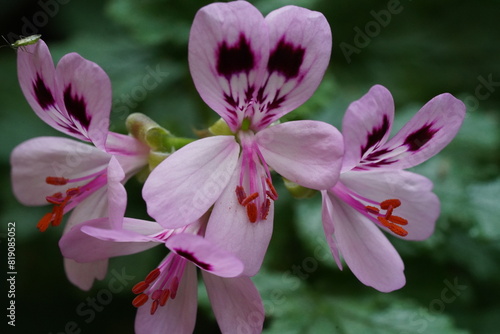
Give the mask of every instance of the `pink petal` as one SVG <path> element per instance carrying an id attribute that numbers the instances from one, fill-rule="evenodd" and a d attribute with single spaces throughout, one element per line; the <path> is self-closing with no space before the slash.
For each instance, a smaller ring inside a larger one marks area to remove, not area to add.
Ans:
<path id="1" fill-rule="evenodd" d="M 101 218 L 85 222 L 73 228 L 63 235 L 59 243 L 63 256 L 74 260 L 78 262 L 92 262 L 107 259 L 113 257 L 132 254 L 144 251 L 160 244 L 152 238 L 145 235 L 127 230 L 132 225 L 136 228 L 140 228 L 145 233 L 149 233 L 154 231 L 158 232 L 162 230 L 157 223 L 133 219 L 126 219 L 124 225 L 124 229 L 117 230 L 109 229 L 109 222 L 107 218 Z"/>
<path id="2" fill-rule="evenodd" d="M 24 205 L 43 205 L 48 204 L 45 197 L 61 191 L 61 186 L 48 185 L 45 180 L 48 176 L 69 178 L 69 179 L 81 177 L 105 169 L 110 159 L 109 155 L 92 146 L 69 139 L 56 137 L 39 137 L 24 142 L 16 147 L 11 154 L 10 160 L 12 168 L 11 173 L 13 192 L 17 199 Z M 85 182 L 71 184 L 77 187 Z"/>
<path id="3" fill-rule="evenodd" d="M 56 93 L 56 100 L 62 114 L 60 121 L 58 122 L 63 128 L 62 132 L 80 139 L 90 141 L 99 148 L 104 149 L 108 133 L 110 115 L 112 99 L 111 83 L 106 73 L 96 64 L 83 58 L 75 53 L 71 53 L 64 56 L 57 65 L 56 72 L 56 78 L 58 90 Z"/>
<path id="4" fill-rule="evenodd" d="M 115 157 L 111 157 L 108 167 L 107 174 L 107 180 L 108 182 L 107 186 L 108 208 L 108 216 L 112 228 L 121 228 L 127 204 L 127 194 L 122 182 L 125 178 L 125 174 L 119 162 Z"/>
<path id="5" fill-rule="evenodd" d="M 355 276 L 364 284 L 372 287 L 382 292 L 389 292 L 400 288 L 405 285 L 404 265 L 398 253 L 375 224 L 346 204 L 330 194 L 330 198 L 333 207 L 332 214 L 332 219 L 335 223 L 335 235 L 338 246 L 347 264 Z"/>
<path id="6" fill-rule="evenodd" d="M 367 157 L 372 152 L 384 144 L 387 140 L 390 134 L 394 116 L 394 102 L 391 93 L 384 87 L 379 85 L 375 85 L 360 99 L 350 104 L 343 119 L 342 129 L 342 133 L 344 137 L 345 151 L 343 166 L 342 171 L 349 170 L 359 164 L 363 157 Z"/>
<path id="7" fill-rule="evenodd" d="M 260 82 L 269 54 L 269 38 L 262 14 L 247 1 L 234 1 L 227 3 L 214 3 L 200 9 L 196 15 L 191 29 L 189 43 L 189 64 L 194 83 L 203 100 L 225 120 L 234 132 L 243 119 L 237 115 L 237 108 L 247 103 L 248 93 L 257 89 L 256 84 Z"/>
<path id="8" fill-rule="evenodd" d="M 245 208 L 238 203 L 235 192 L 236 187 L 238 183 L 240 172 L 240 166 L 238 166 L 225 190 L 215 204 L 208 223 L 205 238 L 228 252 L 233 254 L 243 262 L 245 268 L 242 275 L 249 276 L 255 275 L 259 270 L 265 255 L 272 233 L 273 225 L 274 205 L 272 201 L 268 215 L 266 220 L 262 220 L 256 223 L 250 223 Z"/>
<path id="9" fill-rule="evenodd" d="M 226 186 L 235 168 L 239 152 L 239 146 L 232 136 L 216 136 L 199 140 L 187 145 L 170 156 L 152 171 L 143 188 L 143 195 L 148 207 L 148 212 L 158 223 L 167 228 L 173 229 L 187 225 L 193 222 L 203 215 L 212 206 Z"/>
<path id="10" fill-rule="evenodd" d="M 149 147 L 130 135 L 126 135 L 118 133 L 112 132 L 108 132 L 106 143 L 106 151 L 109 153 L 119 155 L 135 155 L 142 154 L 146 155 L 149 151 Z"/>
<path id="11" fill-rule="evenodd" d="M 342 137 L 339 131 L 329 124 L 316 121 L 294 121 L 272 126 L 259 132 L 256 136 L 261 152 L 267 163 L 281 175 L 291 181 L 305 187 L 319 190 L 331 188 L 337 182 L 342 162 L 343 146 Z"/>
<path id="12" fill-rule="evenodd" d="M 403 169 L 413 167 L 425 161 L 439 152 L 454 138 L 460 128 L 465 116 L 466 109 L 464 103 L 451 95 L 446 93 L 437 96 L 432 99 L 426 104 L 420 110 L 382 149 L 392 150 L 399 153 L 392 158 L 395 162 L 386 167 L 393 169 Z"/>
<path id="13" fill-rule="evenodd" d="M 87 291 L 92 287 L 94 280 L 102 280 L 106 276 L 108 261 L 104 260 L 95 262 L 83 263 L 78 263 L 73 260 L 65 258 L 64 261 L 64 266 L 66 274 L 70 282 L 75 285 L 82 290 Z"/>
<path id="14" fill-rule="evenodd" d="M 78 263 L 72 259 L 64 258 L 65 271 L 69 281 L 83 290 L 89 290 L 92 286 L 95 279 L 101 280 L 105 277 L 108 263 L 107 259 L 84 263 Z M 76 225 L 91 219 L 101 217 L 105 215 L 107 211 L 107 202 L 105 189 L 101 189 L 87 198 L 74 209 L 67 223 L 66 223 L 63 235 L 72 229 L 72 227 Z"/>
<path id="15" fill-rule="evenodd" d="M 43 40 L 39 40 L 36 44 L 26 46 L 26 52 L 17 52 L 18 57 L 17 62 L 18 77 L 21 89 L 27 101 L 34 111 L 44 122 L 58 130 L 64 132 L 64 129 L 60 126 L 58 121 L 61 116 L 61 110 L 57 107 L 56 99 L 57 89 L 55 79 L 55 67 L 51 55 L 47 46 Z"/>
<path id="16" fill-rule="evenodd" d="M 332 41 L 331 29 L 326 19 L 321 13 L 294 6 L 286 6 L 272 12 L 266 16 L 265 21 L 269 27 L 270 55 L 265 77 L 260 88 L 257 100 L 261 105 L 268 105 L 266 112 L 262 114 L 263 117 L 257 127 L 262 129 L 285 114 L 297 108 L 310 98 L 320 83 L 330 60 Z"/>
<path id="17" fill-rule="evenodd" d="M 174 252 L 190 261 L 202 269 L 215 275 L 223 277 L 234 277 L 239 275 L 243 270 L 243 263 L 233 255 L 223 250 L 202 237 L 198 235 L 184 233 L 182 234 L 174 235 L 167 240 L 165 245 Z"/>
<path id="18" fill-rule="evenodd" d="M 389 199 L 399 199 L 402 203 L 400 207 L 394 209 L 393 214 L 408 220 L 408 224 L 402 227 L 408 231 L 408 235 L 401 238 L 407 240 L 423 240 L 428 238 L 433 233 L 440 211 L 440 205 L 438 197 L 432 191 L 432 182 L 428 179 L 420 175 L 405 171 L 395 170 L 397 171 L 374 171 L 352 172 L 343 173 L 341 177 L 342 183 L 362 196 L 369 199 L 380 202 Z M 389 229 L 384 228 L 387 232 L 399 237 L 391 232 Z"/>
<path id="19" fill-rule="evenodd" d="M 326 239 L 336 263 L 339 269 L 343 269 L 342 263 L 340 257 L 340 253 L 336 242 L 334 238 L 334 233 L 335 231 L 334 226 L 335 222 L 333 220 L 333 206 L 329 197 L 326 191 L 321 191 L 322 197 L 322 221 Z"/>
<path id="20" fill-rule="evenodd" d="M 135 334 L 163 334 L 167 333 L 184 334 L 191 334 L 195 326 L 197 307 L 197 286 L 196 267 L 188 262 L 178 288 L 176 299 L 169 299 L 165 305 L 159 307 L 154 315 L 149 314 L 152 302 L 150 298 L 147 303 L 138 308 L 135 323 Z"/>
<path id="21" fill-rule="evenodd" d="M 208 273 L 202 272 L 207 291 L 213 310 L 222 333 L 261 333 L 265 316 L 264 308 L 258 291 L 249 277 L 227 278 L 222 278 Z"/>

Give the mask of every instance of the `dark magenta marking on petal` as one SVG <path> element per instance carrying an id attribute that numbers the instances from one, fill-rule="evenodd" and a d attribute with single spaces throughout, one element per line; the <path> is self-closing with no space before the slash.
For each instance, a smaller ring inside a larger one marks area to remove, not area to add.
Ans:
<path id="1" fill-rule="evenodd" d="M 272 110 L 280 107 L 282 103 L 286 100 L 286 96 L 276 97 L 279 96 L 279 90 L 276 94 L 277 96 L 272 100 L 274 101 L 269 102 L 267 105 L 266 111 Z"/>
<path id="2" fill-rule="evenodd" d="M 271 52 L 267 67 L 270 74 L 271 72 L 277 72 L 285 76 L 286 79 L 290 79 L 296 77 L 298 74 L 304 58 L 305 49 L 299 46 L 294 46 L 293 44 L 285 42 L 284 37 L 282 37 L 278 43 L 275 49 Z"/>
<path id="3" fill-rule="evenodd" d="M 381 156 L 390 152 L 390 150 L 386 149 L 379 149 L 381 150 L 376 150 L 372 152 L 366 157 L 362 160 L 365 161 L 376 161 L 381 159 Z"/>
<path id="4" fill-rule="evenodd" d="M 368 135 L 367 139 L 366 144 L 365 146 L 361 147 L 361 156 L 363 156 L 368 150 L 369 149 L 377 145 L 382 139 L 387 132 L 389 128 L 389 120 L 387 115 L 384 115 L 383 120 L 381 125 L 373 128 L 372 132 Z"/>
<path id="5" fill-rule="evenodd" d="M 217 70 L 219 74 L 224 76 L 227 78 L 235 74 L 242 72 L 247 72 L 253 69 L 254 65 L 254 55 L 251 49 L 251 47 L 245 36 L 241 32 L 238 42 L 233 46 L 229 47 L 225 41 L 220 44 L 217 53 Z"/>
<path id="6" fill-rule="evenodd" d="M 433 136 L 437 133 L 439 129 L 432 129 L 432 124 L 425 124 L 422 128 L 412 133 L 405 139 L 404 144 L 408 146 L 408 151 L 417 151 L 429 141 L 433 138 Z"/>
<path id="7" fill-rule="evenodd" d="M 192 262 L 201 268 L 208 271 L 212 270 L 212 265 L 199 261 L 193 254 L 193 253 L 180 249 L 175 249 L 175 252 L 179 255 L 183 257 Z"/>
<path id="8" fill-rule="evenodd" d="M 236 108 L 238 107 L 239 103 L 239 102 L 234 99 L 234 97 L 225 93 L 223 95 L 224 99 L 231 107 Z"/>
<path id="9" fill-rule="evenodd" d="M 73 118 L 75 120 L 83 127 L 88 130 L 90 123 L 91 117 L 87 114 L 86 109 L 86 104 L 85 99 L 81 96 L 71 94 L 71 84 L 69 84 L 64 91 L 64 103 L 67 111 Z"/>
<path id="10" fill-rule="evenodd" d="M 37 77 L 33 84 L 33 87 L 36 98 L 39 104 L 43 110 L 48 110 L 51 106 L 55 105 L 55 100 L 51 92 L 47 87 L 42 79 L 40 74 L 37 74 Z"/>

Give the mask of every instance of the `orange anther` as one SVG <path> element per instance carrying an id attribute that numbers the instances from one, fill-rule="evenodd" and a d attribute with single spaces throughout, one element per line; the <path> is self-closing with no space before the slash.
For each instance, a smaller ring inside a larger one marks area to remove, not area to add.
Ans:
<path id="1" fill-rule="evenodd" d="M 388 221 L 386 218 L 378 216 L 377 218 L 381 223 L 383 226 L 388 228 L 394 233 L 398 235 L 403 237 L 407 235 L 409 233 L 401 227 Z"/>
<path id="2" fill-rule="evenodd" d="M 46 231 L 49 225 L 52 220 L 52 216 L 53 216 L 52 212 L 46 214 L 41 218 L 36 227 L 42 232 Z"/>
<path id="3" fill-rule="evenodd" d="M 370 213 L 375 214 L 377 214 L 381 211 L 377 208 L 372 206 L 365 206 L 365 207 Z"/>
<path id="4" fill-rule="evenodd" d="M 248 204 L 246 207 L 247 211 L 247 215 L 250 221 L 250 222 L 255 223 L 257 220 L 257 215 L 258 217 L 257 211 L 257 207 L 255 203 L 248 203 Z"/>
<path id="5" fill-rule="evenodd" d="M 63 185 L 67 184 L 68 179 L 61 177 L 47 177 L 46 179 L 46 183 L 52 185 Z"/>
<path id="6" fill-rule="evenodd" d="M 252 201 L 258 197 L 260 195 L 256 192 L 246 197 L 240 204 L 243 206 L 245 206 Z"/>
<path id="7" fill-rule="evenodd" d="M 175 299 L 177 291 L 179 284 L 179 280 L 177 276 L 176 275 L 173 279 L 173 281 L 170 287 L 170 297 L 171 299 Z"/>
<path id="8" fill-rule="evenodd" d="M 271 203 L 269 199 L 267 197 L 266 200 L 262 203 L 261 210 L 261 220 L 266 220 L 267 217 L 269 212 Z"/>
<path id="9" fill-rule="evenodd" d="M 379 216 L 377 218 L 381 224 L 385 227 L 390 227 L 388 226 L 392 224 L 385 218 L 380 216 Z"/>
<path id="10" fill-rule="evenodd" d="M 52 226 L 56 226 L 60 225 L 61 222 L 63 217 L 64 212 L 62 206 L 54 206 L 52 212 L 54 215 L 54 217 L 52 222 Z"/>
<path id="11" fill-rule="evenodd" d="M 159 299 L 160 306 L 164 306 L 168 300 L 168 299 L 170 295 L 170 290 L 168 289 L 164 289 Z"/>
<path id="12" fill-rule="evenodd" d="M 387 227 L 394 233 L 400 236 L 404 237 L 409 233 L 406 230 L 399 226 L 400 225 L 391 224 L 391 225 Z"/>
<path id="13" fill-rule="evenodd" d="M 150 284 L 157 279 L 161 272 L 158 268 L 156 268 L 150 272 L 146 277 L 144 281 L 146 283 L 149 285 Z"/>
<path id="14" fill-rule="evenodd" d="M 272 183 L 271 179 L 270 178 L 266 178 L 266 182 L 272 195 L 272 196 L 269 197 L 273 200 L 277 200 L 278 198 L 278 194 Z"/>
<path id="15" fill-rule="evenodd" d="M 384 210 L 386 210 L 390 207 L 395 208 L 399 207 L 401 205 L 401 201 L 397 199 L 388 199 L 380 203 L 380 207 Z"/>
<path id="16" fill-rule="evenodd" d="M 143 281 L 142 281 L 138 283 L 132 288 L 132 292 L 135 294 L 139 294 L 145 291 L 149 286 L 149 284 Z"/>
<path id="17" fill-rule="evenodd" d="M 409 222 L 405 219 L 401 217 L 392 215 L 387 219 L 391 222 L 400 225 L 407 225 L 408 223 Z"/>
<path id="18" fill-rule="evenodd" d="M 155 313 L 159 305 L 159 301 L 158 300 L 154 300 L 151 306 L 150 313 L 152 316 Z"/>
<path id="19" fill-rule="evenodd" d="M 146 294 L 142 294 L 138 295 L 133 299 L 132 304 L 133 306 L 138 308 L 139 307 L 145 304 L 149 298 Z"/>

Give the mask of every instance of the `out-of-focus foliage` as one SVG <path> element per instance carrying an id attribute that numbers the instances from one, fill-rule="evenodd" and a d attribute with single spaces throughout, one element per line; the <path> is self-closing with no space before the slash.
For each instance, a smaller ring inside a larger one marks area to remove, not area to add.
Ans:
<path id="1" fill-rule="evenodd" d="M 326 246 L 321 225 L 320 196 L 300 201 L 294 200 L 276 179 L 280 198 L 277 202 L 274 233 L 262 271 L 255 279 L 266 308 L 265 333 L 495 333 L 500 327 L 500 219 L 500 50 L 498 16 L 500 5 L 497 1 L 403 1 L 260 0 L 252 2 L 265 14 L 284 5 L 293 4 L 324 12 L 332 27 L 334 46 L 331 64 L 323 82 L 311 100 L 284 119 L 315 119 L 329 122 L 340 128 L 343 114 L 349 103 L 361 97 L 375 83 L 385 85 L 394 95 L 397 112 L 395 129 L 399 128 L 432 97 L 448 91 L 465 101 L 468 111 L 463 127 L 453 142 L 437 156 L 412 170 L 431 179 L 440 198 L 442 212 L 433 237 L 420 243 L 390 238 L 406 264 L 407 286 L 387 295 L 360 284 L 348 269 L 338 270 Z M 191 22 L 197 10 L 211 1 L 154 0 L 14 1 L 1 0 L 0 31 L 2 35 L 41 33 L 57 62 L 65 53 L 76 52 L 100 65 L 110 76 L 113 87 L 112 130 L 125 132 L 124 120 L 131 112 L 143 112 L 176 135 L 190 136 L 218 119 L 199 97 L 188 74 L 187 45 Z M 15 52 L 4 47 L 0 51 L 0 185 L 1 254 L 5 254 L 4 238 L 7 222 L 16 221 L 16 333 L 66 333 L 71 328 L 86 333 L 133 333 L 134 314 L 131 288 L 159 263 L 166 253 L 164 246 L 141 254 L 112 260 L 108 277 L 89 291 L 80 291 L 66 280 L 57 242 L 62 232 L 61 226 L 40 234 L 34 225 L 49 208 L 25 208 L 15 200 L 10 189 L 9 154 L 15 146 L 32 137 L 60 135 L 37 118 L 24 99 L 17 81 Z M 218 329 L 205 294 L 200 286 L 200 305 L 196 333 L 217 333 Z M 131 217 L 148 218 L 140 195 L 141 183 L 132 179 L 127 185 L 130 206 L 127 213 Z M 123 278 L 121 288 L 108 299 L 109 279 L 118 275 Z M 153 89 L 146 89 L 143 82 L 147 76 L 154 77 L 157 83 Z M 6 300 L 2 289 L 2 303 Z"/>

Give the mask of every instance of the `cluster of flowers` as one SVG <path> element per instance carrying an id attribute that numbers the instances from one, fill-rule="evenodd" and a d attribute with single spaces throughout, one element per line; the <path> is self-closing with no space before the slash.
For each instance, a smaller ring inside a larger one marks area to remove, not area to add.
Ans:
<path id="1" fill-rule="evenodd" d="M 439 212 L 439 201 L 428 178 L 404 170 L 431 158 L 450 142 L 457 132 L 465 115 L 464 104 L 449 94 L 442 94 L 429 101 L 396 135 L 389 139 L 394 116 L 394 102 L 388 90 L 378 85 L 349 106 L 343 119 L 342 133 L 325 122 L 303 120 L 280 123 L 279 118 L 306 102 L 317 88 L 329 63 L 332 41 L 329 24 L 321 13 L 294 6 L 283 7 L 264 16 L 246 1 L 210 4 L 199 11 L 194 20 L 189 39 L 189 64 L 194 83 L 201 97 L 222 119 L 210 128 L 211 135 L 188 143 L 175 137 L 144 115 L 134 114 L 127 119 L 128 135 L 109 132 L 109 119 L 112 99 L 110 79 L 99 66 L 74 53 L 66 54 L 55 67 L 46 44 L 41 40 L 18 52 L 18 74 L 23 93 L 36 114 L 50 126 L 78 140 L 55 137 L 34 138 L 17 146 L 11 156 L 13 189 L 18 200 L 26 205 L 52 204 L 52 209 L 36 225 L 41 231 L 60 224 L 65 214 L 72 211 L 60 242 L 68 279 L 82 289 L 89 289 L 94 281 L 105 277 L 109 258 L 139 252 L 161 244 L 170 250 L 165 259 L 131 290 L 137 295 L 132 302 L 137 308 L 136 333 L 189 333 L 194 329 L 197 305 L 197 266 L 200 270 L 221 332 L 261 333 L 265 314 L 260 296 L 250 278 L 258 273 L 272 235 L 274 202 L 278 199 L 271 172 L 281 175 L 294 191 L 313 190 L 321 192 L 323 203 L 322 221 L 326 237 L 336 263 L 342 268 L 341 257 L 361 282 L 385 293 L 405 285 L 403 261 L 383 233 L 410 240 L 423 240 L 432 234 Z M 127 200 L 125 182 L 145 168 L 150 172 L 142 190 L 149 214 L 155 222 L 124 217 Z"/>

